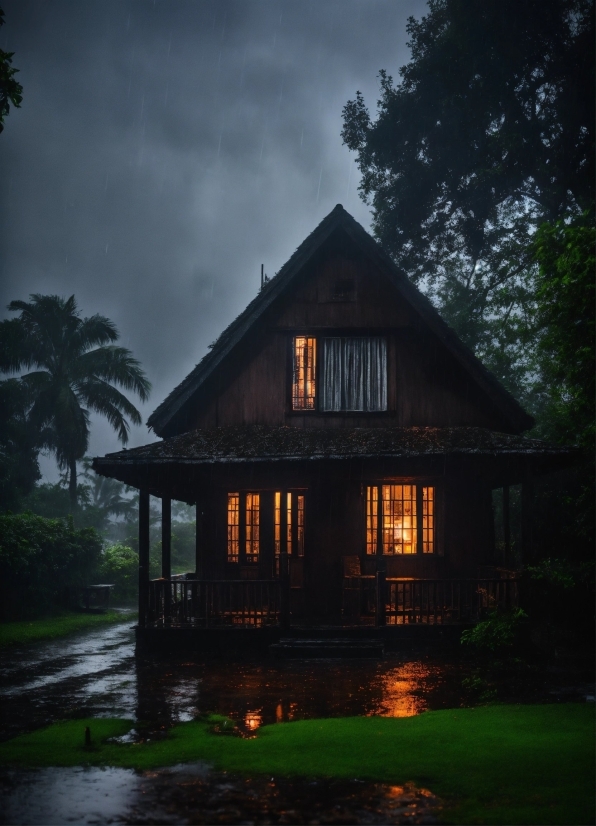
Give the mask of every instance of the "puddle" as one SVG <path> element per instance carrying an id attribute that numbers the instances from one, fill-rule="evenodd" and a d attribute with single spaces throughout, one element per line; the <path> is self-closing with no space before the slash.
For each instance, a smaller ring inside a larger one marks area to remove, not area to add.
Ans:
<path id="1" fill-rule="evenodd" d="M 435 824 L 441 802 L 426 790 L 409 785 L 402 787 L 348 780 L 293 780 L 271 777 L 248 778 L 213 772 L 205 764 L 197 763 L 154 772 L 137 773 L 132 770 L 108 768 L 50 768 L 33 771 L 0 772 L 0 788 L 3 800 L 0 824 L 26 824 L 30 826 L 57 826 L 70 823 L 97 826 L 114 823 L 136 824 L 248 824 L 348 824 Z"/>

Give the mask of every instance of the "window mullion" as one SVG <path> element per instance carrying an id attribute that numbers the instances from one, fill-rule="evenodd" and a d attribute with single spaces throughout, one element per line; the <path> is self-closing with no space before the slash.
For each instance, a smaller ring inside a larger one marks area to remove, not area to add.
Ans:
<path id="1" fill-rule="evenodd" d="M 423 554 L 423 485 L 416 485 L 416 535 L 417 539 L 416 544 L 416 554 Z"/>
<path id="2" fill-rule="evenodd" d="M 377 486 L 377 506 L 378 510 L 377 517 L 377 556 L 383 555 L 383 538 L 384 516 L 384 512 L 382 496 L 382 486 Z"/>

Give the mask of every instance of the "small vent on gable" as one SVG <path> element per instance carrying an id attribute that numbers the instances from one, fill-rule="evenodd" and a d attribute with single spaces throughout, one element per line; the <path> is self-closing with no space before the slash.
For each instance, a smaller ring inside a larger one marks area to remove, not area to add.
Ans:
<path id="1" fill-rule="evenodd" d="M 331 295 L 331 301 L 348 302 L 352 302 L 356 300 L 356 291 L 354 279 L 344 279 L 337 279 L 333 284 Z"/>

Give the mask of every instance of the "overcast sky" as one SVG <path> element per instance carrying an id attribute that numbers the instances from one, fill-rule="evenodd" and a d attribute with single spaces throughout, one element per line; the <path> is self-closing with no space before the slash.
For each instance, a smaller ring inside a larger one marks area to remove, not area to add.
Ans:
<path id="1" fill-rule="evenodd" d="M 406 18 L 425 13 L 422 0 L 107 0 L 1 0 L 7 24 L 0 31 L 0 47 L 11 52 L 24 90 L 21 110 L 11 110 L 0 138 L 0 302 L 4 316 L 7 302 L 36 292 L 75 296 L 84 315 L 103 313 L 117 323 L 122 342 L 141 362 L 154 387 L 149 403 L 141 407 L 144 419 L 205 354 L 208 345 L 259 291 L 261 262 L 272 276 L 337 202 L 369 229 L 371 212 L 358 196 L 359 175 L 353 156 L 341 142 L 342 108 L 360 89 L 373 107 L 378 97 L 378 71 L 383 68 L 394 75 L 408 59 Z M 105 422 L 94 420 L 89 453 L 96 455 L 118 449 L 118 440 Z M 144 425 L 131 431 L 131 447 L 156 440 Z M 53 460 L 41 465 L 48 479 L 53 477 Z"/>

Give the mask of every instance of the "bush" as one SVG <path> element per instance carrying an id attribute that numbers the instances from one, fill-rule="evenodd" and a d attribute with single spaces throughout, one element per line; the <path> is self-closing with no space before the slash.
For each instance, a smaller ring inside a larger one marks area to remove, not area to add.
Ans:
<path id="1" fill-rule="evenodd" d="M 92 528 L 75 529 L 71 519 L 49 519 L 29 513 L 0 515 L 0 619 L 4 620 L 38 616 L 65 605 L 69 589 L 89 583 L 97 572 L 101 557 L 102 543 L 100 535 Z"/>
<path id="2" fill-rule="evenodd" d="M 527 615 L 522 609 L 518 608 L 505 612 L 495 611 L 491 613 L 487 620 L 480 622 L 473 628 L 463 631 L 460 639 L 463 644 L 473 646 L 478 653 L 485 654 L 505 653 L 514 646 L 519 634 L 520 625 Z"/>
<path id="3" fill-rule="evenodd" d="M 121 542 L 105 547 L 100 567 L 101 578 L 107 583 L 113 583 L 115 587 L 112 597 L 117 600 L 129 601 L 135 599 L 138 593 L 138 552 Z"/>

